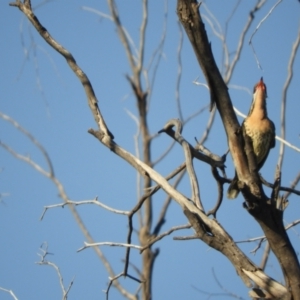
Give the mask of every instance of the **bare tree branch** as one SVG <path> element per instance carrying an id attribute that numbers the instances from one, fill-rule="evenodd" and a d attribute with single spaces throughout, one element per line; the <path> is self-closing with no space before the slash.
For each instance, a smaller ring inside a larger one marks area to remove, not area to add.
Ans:
<path id="1" fill-rule="evenodd" d="M 148 102 L 152 101 L 151 100 L 152 93 L 151 89 L 155 86 L 154 85 L 156 78 L 157 71 L 162 57 L 164 57 L 164 55 L 163 50 L 166 38 L 167 31 L 168 11 L 168 0 L 164 0 L 164 17 L 163 28 L 160 41 L 156 49 L 154 50 L 152 55 L 148 64 L 147 70 L 143 73 L 146 78 L 148 94 Z M 152 67 L 153 67 L 152 78 L 149 83 L 148 72 L 149 74 L 149 72 Z M 155 57 L 156 59 L 157 57 L 156 62 L 155 61 Z"/>
<path id="2" fill-rule="evenodd" d="M 300 173 L 298 173 L 298 174 L 295 178 L 293 182 L 291 183 L 290 188 L 293 190 L 286 191 L 288 192 L 284 194 L 283 198 L 286 199 L 288 198 L 290 194 L 294 191 L 294 189 L 298 184 L 300 180 Z M 298 195 L 300 195 L 300 190 L 299 193 Z"/>
<path id="3" fill-rule="evenodd" d="M 33 137 L 31 133 L 30 133 L 26 130 L 17 122 L 13 119 L 7 115 L 6 115 L 1 112 L 0 113 L 0 118 L 10 123 L 23 134 L 38 148 L 43 155 L 48 166 L 49 170 L 49 174 L 50 176 L 54 176 L 54 172 L 52 164 L 49 156 L 47 152 L 43 146 Z"/>
<path id="4" fill-rule="evenodd" d="M 204 211 L 203 205 L 202 205 L 200 197 L 199 185 L 198 182 L 193 165 L 192 156 L 189 145 L 181 135 L 182 129 L 182 124 L 179 120 L 173 119 L 169 121 L 168 121 L 166 125 L 164 126 L 164 130 L 167 131 L 174 126 L 176 126 L 175 136 L 174 136 L 176 140 L 177 141 L 181 144 L 183 148 L 186 161 L 186 168 L 189 175 L 191 185 L 192 195 L 192 200 L 200 210 Z"/>
<path id="5" fill-rule="evenodd" d="M 98 197 L 97 197 L 93 200 L 74 201 L 68 200 L 68 201 L 63 203 L 46 206 L 45 205 L 44 210 L 40 218 L 41 221 L 48 209 L 50 209 L 60 207 L 62 208 L 66 206 L 67 205 L 72 205 L 76 206 L 80 205 L 93 204 L 101 207 L 113 213 L 125 215 L 129 215 L 131 213 L 128 211 L 123 211 L 112 208 L 98 201 Z"/>
<path id="6" fill-rule="evenodd" d="M 175 144 L 175 141 L 173 141 L 165 151 L 161 154 L 159 158 L 158 158 L 153 162 L 153 166 L 154 166 L 165 158 L 171 150 Z M 200 109 L 191 115 L 186 118 L 183 123 L 183 125 L 187 124 L 187 123 L 200 114 L 206 110 L 209 106 L 208 105 Z M 153 138 L 158 136 L 159 134 L 158 132 L 157 134 L 153 136 Z M 207 133 L 209 132 L 208 130 Z"/>
<path id="7" fill-rule="evenodd" d="M 257 56 L 252 42 L 252 38 L 253 38 L 255 34 L 258 30 L 263 22 L 268 18 L 279 3 L 283 1 L 282 0 L 278 0 L 278 2 L 273 6 L 265 17 L 260 21 L 255 30 L 251 36 L 249 42 L 250 46 L 251 44 L 252 50 L 254 55 L 259 69 L 263 69 L 262 68 L 260 64 Z"/>
<path id="8" fill-rule="evenodd" d="M 287 92 L 293 77 L 293 70 L 295 58 L 299 48 L 300 42 L 300 25 L 299 27 L 296 39 L 292 47 L 292 49 L 290 57 L 288 64 L 288 72 L 286 80 L 284 85 L 283 90 L 281 105 L 281 138 L 285 140 L 286 122 L 285 120 L 286 116 L 286 112 Z M 278 164 L 281 171 L 283 161 L 284 153 L 284 149 L 285 147 L 283 143 L 281 143 L 280 146 Z"/>
<path id="9" fill-rule="evenodd" d="M 10 294 L 14 300 L 18 300 L 18 298 L 17 298 L 12 290 L 10 290 L 0 287 L 0 290 L 6 292 Z"/>
<path id="10" fill-rule="evenodd" d="M 117 27 L 118 33 L 121 41 L 125 50 L 125 52 L 127 56 L 128 61 L 132 70 L 136 70 L 136 61 L 134 60 L 134 56 L 131 50 L 129 41 L 128 40 L 127 36 L 128 36 L 125 32 L 124 28 L 122 25 L 118 14 L 117 7 L 114 0 L 108 0 L 108 3 L 111 14 L 113 21 Z"/>
<path id="11" fill-rule="evenodd" d="M 300 298 L 300 288 L 298 284 L 300 276 L 300 266 L 295 252 L 283 226 L 282 211 L 278 210 L 275 203 L 269 200 L 264 194 L 260 184 L 258 175 L 254 168 L 253 147 L 246 135 L 242 137 L 239 133 L 239 127 L 226 86 L 216 65 L 199 11 L 199 4 L 194 0 L 178 0 L 177 5 L 177 12 L 180 20 L 183 25 L 208 84 L 211 95 L 211 99 L 215 102 L 223 123 L 227 136 L 230 150 L 239 179 L 243 184 L 241 188 L 244 197 L 246 201 L 245 206 L 250 214 L 255 218 L 262 228 L 267 237 L 271 247 L 288 279 L 287 283 L 291 290 L 292 294 L 295 298 Z M 196 218 L 190 211 L 184 211 L 194 228 L 200 223 L 198 228 L 197 235 L 202 237 L 201 221 Z M 252 276 L 259 276 L 255 279 L 250 277 L 255 283 L 260 282 L 260 275 L 252 272 Z M 285 288 L 284 292 L 278 288 L 277 292 L 282 295 L 288 293 Z M 273 288 L 269 287 L 267 291 L 275 296 Z M 241 139 L 245 140 L 246 147 L 244 152 Z M 280 245 L 286 245 L 286 247 L 277 247 Z M 267 289 L 263 284 L 262 289 Z M 247 270 L 244 274 L 249 275 Z M 289 260 L 285 259 L 289 256 Z"/>
<path id="12" fill-rule="evenodd" d="M 63 200 L 65 204 L 59 204 L 58 206 L 68 205 L 79 227 L 88 241 L 92 244 L 94 241 L 84 224 L 75 207 L 71 202 L 68 196 L 65 191 L 62 183 L 55 177 L 53 168 L 51 160 L 43 146 L 26 130 L 19 124 L 14 120 L 8 116 L 1 113 L 0 117 L 9 122 L 24 134 L 42 153 L 49 167 L 50 171 L 47 171 L 38 164 L 32 160 L 29 156 L 25 156 L 18 153 L 4 143 L 0 141 L 0 146 L 2 147 L 12 155 L 16 158 L 22 160 L 28 164 L 43 175 L 51 180 L 55 185 L 59 193 L 59 195 Z M 114 273 L 110 265 L 103 254 L 99 248 L 94 248 L 95 252 L 103 263 L 107 270 L 110 275 L 114 277 Z M 131 299 L 131 295 L 120 286 L 116 280 L 114 283 L 122 295 L 123 295 L 129 299 Z M 56 207 L 58 205 L 54 205 L 44 209 L 41 219 L 42 219 L 45 213 L 48 208 Z M 103 207 L 108 209 L 108 206 L 102 206 Z M 98 202 L 94 204 L 100 205 Z"/>
<path id="13" fill-rule="evenodd" d="M 163 225 L 166 221 L 166 216 L 168 208 L 171 203 L 172 199 L 168 194 L 163 205 L 159 215 L 158 220 L 155 227 L 154 226 L 153 235 L 156 236 L 157 236 L 161 230 L 161 229 Z M 176 189 L 176 188 L 181 181 L 183 177 L 185 174 L 185 168 L 179 173 L 179 175 L 173 185 L 174 188 Z M 185 162 L 184 165 L 185 166 Z"/>
<path id="14" fill-rule="evenodd" d="M 106 246 L 110 246 L 115 247 L 113 246 L 119 247 L 123 247 L 136 249 L 140 250 L 144 249 L 140 246 L 131 244 L 119 243 L 110 242 L 106 242 L 90 243 L 84 242 L 84 246 L 83 247 L 78 249 L 77 252 L 80 252 L 86 249 L 91 247 Z"/>
<path id="15" fill-rule="evenodd" d="M 281 186 L 280 185 L 279 190 L 288 192 L 289 194 L 292 193 L 296 195 L 300 195 L 300 190 L 295 190 L 297 189 Z M 274 188 L 274 184 L 268 182 L 261 176 L 260 175 L 261 182 L 268 187 L 273 188 Z M 285 196 L 284 198 L 286 198 Z"/>
<path id="16" fill-rule="evenodd" d="M 109 292 L 112 285 L 113 284 L 115 284 L 115 281 L 121 277 L 128 277 L 138 282 L 138 283 L 142 283 L 143 282 L 138 279 L 128 274 L 124 274 L 124 272 L 121 273 L 113 277 L 109 277 L 110 281 L 106 290 L 104 291 L 106 295 L 106 299 L 108 300 L 109 298 Z M 133 296 L 129 299 L 136 300 L 139 298 L 137 296 Z"/>
<path id="17" fill-rule="evenodd" d="M 184 145 L 192 190 L 192 201 L 186 196 L 176 190 L 164 177 L 154 170 L 150 153 L 150 144 L 152 140 L 147 123 L 148 91 L 143 90 L 141 74 L 143 70 L 144 58 L 145 36 L 148 15 L 147 8 L 148 0 L 143 0 L 142 4 L 144 16 L 141 23 L 138 56 L 134 57 L 129 41 L 121 24 L 116 5 L 114 0 L 108 0 L 113 18 L 132 70 L 132 77 L 127 76 L 137 101 L 143 151 L 142 160 L 136 157 L 114 142 L 113 138 L 102 116 L 90 81 L 76 63 L 72 55 L 52 38 L 45 28 L 41 25 L 31 9 L 30 0 L 24 0 L 24 4 L 18 0 L 11 6 L 17 6 L 27 17 L 46 41 L 64 57 L 81 82 L 85 91 L 91 111 L 98 126 L 98 130 L 89 130 L 102 144 L 133 166 L 144 178 L 144 189 L 146 193 L 129 213 L 129 227 L 127 243 L 91 243 L 89 239 L 83 248 L 90 247 L 97 249 L 100 245 L 121 246 L 126 248 L 125 268 L 123 272 L 118 275 L 112 275 L 108 290 L 112 284 L 116 285 L 120 292 L 129 299 L 135 299 L 135 295 L 130 294 L 120 287 L 117 279 L 122 276 L 129 276 L 127 271 L 129 260 L 129 252 L 130 248 L 142 249 L 144 246 L 143 261 L 152 264 L 158 252 L 152 251 L 150 243 L 161 236 L 151 234 L 152 226 L 152 211 L 151 196 L 160 188 L 180 206 L 196 233 L 196 237 L 224 255 L 229 259 L 246 285 L 250 287 L 251 282 L 255 282 L 260 288 L 273 297 L 281 297 L 287 295 L 290 289 L 295 299 L 300 295 L 297 286 L 299 275 L 299 267 L 296 256 L 284 229 L 282 222 L 282 212 L 274 205 L 275 199 L 269 200 L 262 191 L 258 173 L 252 170 L 251 144 L 244 152 L 243 137 L 239 132 L 239 124 L 233 110 L 227 87 L 216 65 L 198 9 L 200 4 L 193 0 L 178 0 L 178 15 L 194 48 L 195 53 L 207 81 L 211 98 L 211 107 L 215 104 L 221 117 L 239 178 L 243 184 L 242 191 L 246 201 L 245 206 L 261 226 L 269 241 L 271 247 L 278 259 L 286 276 L 288 289 L 284 287 L 265 274 L 241 252 L 230 236 L 216 220 L 210 218 L 205 214 L 201 203 L 197 179 L 192 164 L 192 158 L 197 157 L 215 167 L 224 168 L 225 157 L 214 159 L 197 151 L 180 136 L 176 138 Z M 144 211 L 144 218 L 139 238 L 141 246 L 131 244 L 132 226 L 132 217 L 143 205 Z M 61 184 L 54 176 L 50 176 L 61 192 L 61 196 L 67 204 L 75 210 L 74 205 L 66 195 Z M 31 160 L 7 148 L 14 155 L 30 164 L 49 177 L 49 173 Z M 145 290 L 144 299 L 151 299 L 151 283 L 142 281 Z M 152 271 L 151 265 L 140 274 L 146 278 Z M 220 188 L 222 188 L 223 179 L 214 173 Z M 152 189 L 152 181 L 157 182 L 157 188 Z M 112 273 L 112 269 L 106 260 L 108 270 Z M 177 134 L 168 130 L 171 136 Z M 212 113 L 210 121 L 215 117 Z M 288 256 L 289 262 L 283 258 Z M 276 249 L 279 244 L 284 246 Z M 222 189 L 218 196 L 222 195 Z"/>
<path id="18" fill-rule="evenodd" d="M 60 285 L 62 292 L 62 300 L 67 300 L 68 298 L 68 294 L 74 282 L 75 276 L 74 277 L 70 283 L 67 289 L 65 287 L 63 282 L 63 278 L 61 273 L 60 270 L 57 265 L 50 261 L 46 260 L 46 256 L 49 254 L 48 251 L 48 247 L 47 243 L 43 243 L 40 248 L 40 252 L 41 250 L 42 254 L 37 254 L 40 256 L 41 260 L 38 262 L 36 262 L 36 264 L 43 265 L 48 265 L 54 268 L 58 276 Z"/>
<path id="19" fill-rule="evenodd" d="M 183 34 L 182 29 L 179 22 L 178 21 L 179 35 L 179 40 L 177 52 L 178 69 L 177 74 L 176 83 L 175 94 L 175 98 L 177 106 L 177 110 L 180 121 L 183 122 L 184 118 L 182 112 L 180 98 L 180 87 L 182 72 L 182 63 L 181 56 L 183 41 Z"/>
<path id="20" fill-rule="evenodd" d="M 106 138 L 113 138 L 113 135 L 109 132 L 98 106 L 98 102 L 91 84 L 87 76 L 77 64 L 72 54 L 68 51 L 60 44 L 55 40 L 52 37 L 45 27 L 43 27 L 33 12 L 29 1 L 24 1 L 24 4 L 19 1 L 9 4 L 12 6 L 17 6 L 26 16 L 39 33 L 49 45 L 64 57 L 72 70 L 77 77 L 80 81 L 85 91 L 89 106 L 92 112 L 96 122 L 98 124 L 99 130 L 103 131 Z"/>
<path id="21" fill-rule="evenodd" d="M 252 10 L 250 11 L 248 19 L 241 33 L 234 57 L 230 65 L 226 71 L 225 74 L 224 78 L 224 82 L 228 84 L 231 78 L 236 65 L 240 58 L 241 52 L 245 43 L 245 37 L 250 27 L 253 22 L 255 13 L 265 4 L 266 0 L 257 0 L 256 4 Z"/>
<path id="22" fill-rule="evenodd" d="M 175 231 L 184 229 L 188 229 L 191 228 L 191 225 L 189 224 L 185 225 L 182 225 L 173 227 L 169 230 L 168 231 L 161 234 L 149 242 L 148 245 L 144 246 L 141 250 L 141 252 L 148 248 L 158 241 L 165 237 L 165 236 L 169 235 Z"/>
<path id="23" fill-rule="evenodd" d="M 114 20 L 113 16 L 106 14 L 100 11 L 90 7 L 82 6 L 81 8 L 86 11 L 94 13 L 105 19 L 107 19 L 110 21 L 114 22 Z M 136 56 L 138 55 L 138 50 L 131 36 L 127 30 L 126 29 L 126 28 L 121 25 L 121 27 L 123 31 L 126 38 L 127 38 L 128 44 L 129 45 L 132 47 Z M 137 59 L 134 55 L 135 61 L 137 60 Z"/>

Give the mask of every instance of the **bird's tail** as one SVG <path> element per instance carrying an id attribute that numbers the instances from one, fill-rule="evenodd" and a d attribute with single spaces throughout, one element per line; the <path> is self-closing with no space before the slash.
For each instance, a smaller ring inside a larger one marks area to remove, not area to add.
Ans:
<path id="1" fill-rule="evenodd" d="M 237 174 L 235 174 L 235 176 L 231 183 L 230 183 L 227 193 L 227 198 L 229 199 L 233 199 L 237 198 L 237 197 L 239 193 L 238 182 Z"/>

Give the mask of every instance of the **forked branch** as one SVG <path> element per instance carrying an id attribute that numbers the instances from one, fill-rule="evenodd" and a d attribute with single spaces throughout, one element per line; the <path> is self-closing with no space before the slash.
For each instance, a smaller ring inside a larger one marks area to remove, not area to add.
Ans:
<path id="1" fill-rule="evenodd" d="M 178 0 L 177 5 L 177 13 L 193 48 L 198 61 L 207 81 L 211 95 L 211 99 L 215 102 L 220 115 L 227 135 L 229 147 L 239 179 L 244 183 L 243 194 L 248 205 L 245 206 L 251 214 L 261 226 L 270 244 L 272 250 L 276 256 L 282 268 L 283 273 L 287 281 L 286 283 L 294 299 L 300 299 L 300 268 L 297 256 L 292 246 L 284 228 L 282 218 L 282 211 L 276 207 L 276 201 L 270 201 L 262 192 L 257 172 L 252 171 L 251 167 L 253 160 L 253 150 L 247 139 L 245 139 L 247 152 L 245 153 L 241 143 L 243 138 L 240 133 L 238 122 L 225 84 L 216 65 L 209 41 L 199 11 L 199 4 L 194 0 Z M 190 221 L 194 228 L 199 223 L 197 235 L 202 237 L 203 233 L 203 229 L 200 221 L 194 216 Z M 267 290 L 268 293 L 275 295 L 273 290 Z M 289 297 L 286 290 L 282 296 Z M 187 212 L 186 215 L 191 217 L 191 212 Z M 255 283 L 257 281 L 252 278 Z M 276 290 L 280 293 L 280 289 Z M 245 274 L 249 275 L 246 271 Z"/>

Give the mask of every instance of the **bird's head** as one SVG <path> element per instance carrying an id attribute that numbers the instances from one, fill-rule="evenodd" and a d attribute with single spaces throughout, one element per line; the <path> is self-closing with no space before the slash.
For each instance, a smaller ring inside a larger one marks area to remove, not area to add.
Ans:
<path id="1" fill-rule="evenodd" d="M 260 81 L 254 86 L 253 97 L 252 102 L 248 115 L 249 116 L 253 113 L 255 106 L 259 111 L 263 110 L 265 115 L 267 113 L 266 106 L 266 101 L 265 101 L 267 97 L 267 89 L 262 77 L 261 77 Z"/>
<path id="2" fill-rule="evenodd" d="M 254 99 L 256 95 L 259 95 L 264 97 L 265 99 L 267 96 L 267 89 L 265 84 L 263 80 L 263 78 L 262 76 L 260 80 L 254 87 L 253 93 L 254 95 Z"/>

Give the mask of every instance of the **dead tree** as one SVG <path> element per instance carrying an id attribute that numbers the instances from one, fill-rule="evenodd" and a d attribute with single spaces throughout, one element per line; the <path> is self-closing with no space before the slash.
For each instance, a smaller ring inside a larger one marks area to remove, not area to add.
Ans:
<path id="1" fill-rule="evenodd" d="M 107 294 L 111 285 L 115 285 L 126 298 L 131 299 L 138 298 L 124 291 L 118 283 L 118 278 L 125 275 L 141 283 L 143 299 L 151 299 L 151 282 L 154 263 L 158 252 L 153 250 L 151 246 L 165 235 L 160 234 L 161 225 L 164 221 L 164 214 L 154 230 L 150 230 L 153 226 L 151 198 L 160 188 L 180 206 L 188 221 L 195 233 L 194 238 L 199 239 L 210 247 L 222 253 L 231 263 L 247 287 L 252 288 L 251 296 L 257 298 L 288 299 L 300 299 L 300 269 L 297 256 L 284 227 L 282 218 L 286 200 L 279 196 L 280 184 L 280 171 L 273 187 L 273 191 L 270 197 L 266 196 L 261 187 L 262 182 L 257 172 L 251 143 L 240 134 L 240 125 L 234 112 L 227 86 L 228 79 L 231 75 L 232 69 L 223 78 L 216 64 L 199 10 L 200 4 L 193 0 L 178 0 L 177 7 L 177 13 L 180 21 L 184 28 L 206 80 L 210 92 L 211 110 L 215 109 L 220 114 L 228 142 L 230 152 L 239 178 L 241 191 L 245 200 L 244 207 L 261 227 L 281 267 L 286 281 L 284 286 L 277 282 L 266 274 L 247 257 L 238 247 L 232 238 L 221 225 L 215 217 L 223 198 L 223 184 L 231 181 L 224 176 L 224 168 L 225 156 L 221 157 L 211 152 L 202 146 L 194 146 L 187 142 L 182 135 L 182 121 L 173 119 L 169 121 L 160 132 L 168 135 L 182 147 L 185 157 L 185 162 L 165 178 L 153 168 L 151 156 L 151 138 L 147 121 L 147 103 L 148 91 L 142 88 L 141 77 L 143 58 L 143 42 L 141 46 L 139 60 L 134 60 L 128 43 L 128 39 L 121 24 L 114 1 L 109 1 L 112 18 L 117 26 L 118 33 L 126 51 L 132 72 L 127 78 L 135 95 L 139 114 L 139 121 L 143 143 L 143 160 L 138 158 L 127 151 L 114 140 L 113 134 L 107 125 L 99 107 L 97 98 L 88 77 L 79 66 L 72 54 L 54 39 L 47 30 L 39 21 L 33 11 L 29 0 L 19 1 L 9 4 L 20 9 L 47 43 L 61 55 L 65 58 L 67 63 L 78 78 L 86 94 L 87 101 L 97 126 L 96 130 L 90 128 L 89 133 L 95 137 L 101 144 L 123 159 L 140 173 L 144 180 L 144 190 L 148 191 L 140 199 L 136 206 L 130 212 L 123 212 L 128 218 L 129 229 L 127 238 L 124 271 L 111 277 Z M 201 200 L 198 181 L 192 161 L 196 159 L 211 166 L 212 174 L 218 185 L 218 199 L 214 209 L 206 211 Z M 140 251 L 143 257 L 143 268 L 140 278 L 133 277 L 128 271 L 130 259 L 130 249 L 137 246 L 132 245 L 131 241 L 133 232 L 132 217 L 144 208 L 144 218 L 143 225 L 139 230 Z M 169 183 L 169 179 L 180 173 L 184 168 L 188 174 L 192 193 L 191 199 L 181 193 Z M 58 206 L 69 206 L 78 222 L 81 222 L 74 206 L 79 204 L 71 201 L 65 194 L 63 189 L 55 179 L 54 174 L 48 175 L 57 185 L 64 203 Z M 81 223 L 81 229 L 86 235 L 88 241 L 83 248 L 93 247 L 101 259 L 102 255 L 98 247 L 102 243 L 95 243 Z M 147 22 L 146 17 L 141 25 L 141 38 Z M 144 7 L 146 12 L 147 1 L 143 1 Z M 93 204 L 97 204 L 96 198 Z"/>

